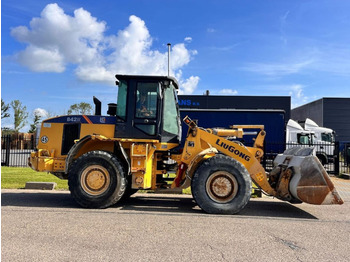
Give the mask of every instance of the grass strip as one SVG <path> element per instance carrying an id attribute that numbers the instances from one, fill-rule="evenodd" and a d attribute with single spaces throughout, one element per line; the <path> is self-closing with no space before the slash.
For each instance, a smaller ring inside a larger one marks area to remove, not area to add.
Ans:
<path id="1" fill-rule="evenodd" d="M 57 183 L 56 189 L 61 190 L 68 190 L 68 184 L 67 180 L 62 180 L 49 173 L 43 172 L 36 172 L 30 168 L 22 167 L 5 167 L 1 166 L 1 189 L 24 189 L 26 182 L 53 182 Z"/>

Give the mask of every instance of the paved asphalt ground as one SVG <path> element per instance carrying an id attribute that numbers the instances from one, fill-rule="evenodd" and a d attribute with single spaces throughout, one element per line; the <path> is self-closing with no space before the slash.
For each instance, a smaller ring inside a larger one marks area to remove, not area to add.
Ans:
<path id="1" fill-rule="evenodd" d="M 136 194 L 127 203 L 102 210 L 81 209 L 70 196 L 69 192 L 59 191 L 2 190 L 2 216 L 1 221 L 2 261 L 208 261 L 350 261 L 350 180 L 340 180 L 335 182 L 346 203 L 340 206 L 316 206 L 305 204 L 294 205 L 271 198 L 252 199 L 243 211 L 237 215 L 210 215 L 202 212 L 196 205 L 191 196 L 175 195 Z"/>

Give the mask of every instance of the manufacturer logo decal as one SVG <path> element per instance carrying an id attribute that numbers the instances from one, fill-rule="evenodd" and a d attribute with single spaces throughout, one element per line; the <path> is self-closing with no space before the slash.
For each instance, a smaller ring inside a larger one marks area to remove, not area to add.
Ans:
<path id="1" fill-rule="evenodd" d="M 104 117 L 100 117 L 100 123 L 106 123 L 106 118 Z"/>
<path id="2" fill-rule="evenodd" d="M 250 156 L 247 155 L 235 148 L 234 146 L 227 144 L 219 139 L 217 139 L 216 144 L 224 149 L 225 149 L 241 158 L 247 161 L 250 161 Z"/>
<path id="3" fill-rule="evenodd" d="M 46 136 L 42 136 L 41 138 L 41 142 L 45 144 L 49 141 L 48 137 Z"/>

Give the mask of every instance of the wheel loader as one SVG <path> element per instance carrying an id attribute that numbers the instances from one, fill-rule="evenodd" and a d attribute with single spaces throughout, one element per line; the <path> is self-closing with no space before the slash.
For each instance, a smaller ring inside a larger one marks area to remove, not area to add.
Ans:
<path id="1" fill-rule="evenodd" d="M 95 115 L 71 115 L 54 117 L 43 121 L 38 131 L 38 143 L 36 149 L 29 158 L 29 164 L 34 170 L 49 172 L 63 179 L 68 179 L 69 191 L 78 204 L 86 208 L 106 208 L 115 204 L 122 199 L 126 199 L 138 190 L 161 190 L 165 191 L 190 187 L 194 199 L 201 209 L 208 213 L 235 214 L 244 208 L 250 199 L 253 183 L 266 194 L 285 201 L 315 204 L 342 204 L 343 202 L 322 165 L 314 155 L 312 148 L 292 148 L 277 156 L 274 161 L 274 169 L 268 174 L 260 163 L 264 153 L 263 147 L 265 134 L 264 126 L 233 125 L 228 128 L 200 128 L 194 120 L 187 117 L 182 120 L 188 127 L 186 141 L 180 147 L 181 123 L 177 99 L 178 84 L 175 78 L 163 76 L 116 75 L 118 89 L 116 103 L 108 104 L 107 115 L 101 115 L 101 102 L 94 96 Z M 249 147 L 240 142 L 245 134 L 251 134 L 253 130 L 258 130 L 253 146 Z"/>

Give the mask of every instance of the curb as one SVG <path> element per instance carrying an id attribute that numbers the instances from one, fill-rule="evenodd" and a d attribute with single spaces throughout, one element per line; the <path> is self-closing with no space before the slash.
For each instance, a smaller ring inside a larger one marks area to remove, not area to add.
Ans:
<path id="1" fill-rule="evenodd" d="M 349 181 L 350 178 L 350 174 L 345 173 L 341 173 L 339 176 L 339 178 L 348 179 Z"/>
<path id="2" fill-rule="evenodd" d="M 57 185 L 57 183 L 53 182 L 26 182 L 25 189 L 43 190 L 53 190 Z"/>

